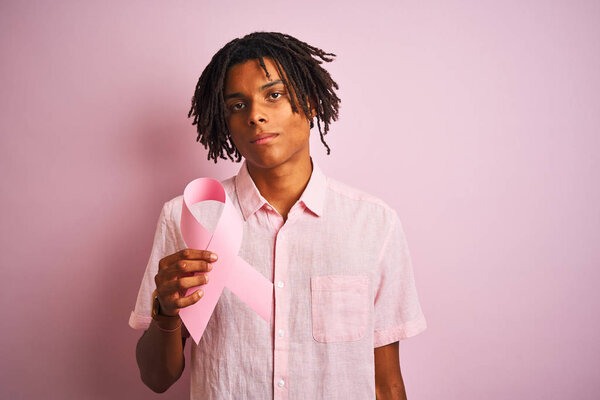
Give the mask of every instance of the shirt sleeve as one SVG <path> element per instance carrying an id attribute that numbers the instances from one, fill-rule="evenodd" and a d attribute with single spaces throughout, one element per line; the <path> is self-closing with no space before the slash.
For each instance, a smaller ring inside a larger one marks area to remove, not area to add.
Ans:
<path id="1" fill-rule="evenodd" d="M 394 211 L 389 229 L 381 251 L 378 264 L 379 270 L 378 280 L 376 283 L 374 301 L 374 347 L 380 347 L 418 334 L 426 329 L 426 322 L 418 298 L 410 255 L 401 221 Z"/>
<path id="2" fill-rule="evenodd" d="M 165 203 L 161 211 L 157 225 L 150 257 L 144 273 L 134 310 L 132 312 L 129 319 L 129 325 L 135 329 L 147 329 L 151 323 L 152 295 L 156 287 L 154 278 L 158 270 L 158 263 L 162 258 L 179 250 L 177 244 L 169 218 L 171 213 L 171 207 L 169 207 L 169 203 Z"/>

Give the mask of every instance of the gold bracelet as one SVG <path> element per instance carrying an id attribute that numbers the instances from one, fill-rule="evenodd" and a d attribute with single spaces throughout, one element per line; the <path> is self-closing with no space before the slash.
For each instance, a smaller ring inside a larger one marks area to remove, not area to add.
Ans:
<path id="1" fill-rule="evenodd" d="M 175 328 L 169 329 L 162 328 L 159 323 L 155 320 L 156 324 L 156 325 L 160 331 L 168 333 L 172 333 L 175 332 L 181 328 L 182 324 L 182 322 L 180 318 L 179 323 Z"/>

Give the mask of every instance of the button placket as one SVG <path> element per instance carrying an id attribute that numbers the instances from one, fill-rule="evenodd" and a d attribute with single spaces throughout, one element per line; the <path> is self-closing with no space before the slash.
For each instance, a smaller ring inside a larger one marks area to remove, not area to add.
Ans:
<path id="1" fill-rule="evenodd" d="M 284 227 L 282 227 L 276 235 L 274 261 L 274 271 L 273 276 L 275 284 L 275 311 L 274 330 L 275 336 L 274 340 L 273 371 L 274 399 L 283 400 L 288 400 L 289 376 L 289 343 L 288 339 L 289 335 L 284 334 L 286 328 L 289 324 L 290 295 L 287 283 L 288 276 L 287 269 L 287 257 L 285 236 L 283 233 Z"/>

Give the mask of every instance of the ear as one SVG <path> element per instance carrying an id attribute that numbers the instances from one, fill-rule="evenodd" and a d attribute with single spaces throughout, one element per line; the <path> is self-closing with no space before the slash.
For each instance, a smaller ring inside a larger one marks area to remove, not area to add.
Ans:
<path id="1" fill-rule="evenodd" d="M 316 104 L 317 104 L 314 98 L 311 97 L 308 104 L 311 114 L 311 118 L 314 118 L 316 115 Z"/>
<path id="2" fill-rule="evenodd" d="M 314 119 L 316 115 L 316 110 L 315 105 L 316 103 L 313 98 L 311 98 L 308 105 L 309 106 L 310 114 L 311 117 L 309 121 L 310 125 L 310 129 L 312 129 L 314 126 L 313 118 Z"/>

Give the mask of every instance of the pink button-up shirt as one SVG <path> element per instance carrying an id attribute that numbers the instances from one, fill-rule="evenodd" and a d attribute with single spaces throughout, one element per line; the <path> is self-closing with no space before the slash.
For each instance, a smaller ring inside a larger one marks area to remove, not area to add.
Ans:
<path id="1" fill-rule="evenodd" d="M 328 178 L 314 165 L 310 180 L 300 199 L 290 211 L 286 222 L 260 194 L 251 179 L 244 162 L 237 176 L 224 180 L 223 186 L 244 220 L 244 235 L 239 255 L 274 283 L 274 307 L 270 326 L 225 288 L 198 346 L 192 342 L 191 379 L 191 399 L 345 399 L 375 399 L 374 348 L 418 334 L 427 327 L 417 296 L 409 252 L 401 223 L 395 211 L 378 199 Z M 152 251 L 129 324 L 134 328 L 147 328 L 149 324 L 155 276 L 160 258 L 186 247 L 180 231 L 182 195 L 165 204 L 160 215 Z M 207 225 L 215 224 L 215 208 L 201 205 L 191 211 Z"/>

